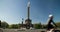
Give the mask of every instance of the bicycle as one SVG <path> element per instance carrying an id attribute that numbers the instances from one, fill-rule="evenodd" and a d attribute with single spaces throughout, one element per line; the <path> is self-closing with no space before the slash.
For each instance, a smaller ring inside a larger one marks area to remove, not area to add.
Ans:
<path id="1" fill-rule="evenodd" d="M 56 28 L 53 28 L 45 32 L 60 32 L 60 30 L 55 27 Z"/>

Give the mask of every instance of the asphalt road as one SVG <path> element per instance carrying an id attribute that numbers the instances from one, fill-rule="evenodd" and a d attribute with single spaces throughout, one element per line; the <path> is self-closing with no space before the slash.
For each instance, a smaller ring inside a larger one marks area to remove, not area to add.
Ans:
<path id="1" fill-rule="evenodd" d="M 4 31 L 2 32 L 41 32 L 42 30 L 46 30 L 44 29 L 35 29 L 29 30 L 31 29 L 27 30 L 29 29 L 24 30 L 18 29 L 4 29 L 0 30 L 0 32 Z"/>
<path id="2" fill-rule="evenodd" d="M 0 29 L 0 32 L 37 32 L 46 31 L 46 29 L 31 29 L 33 30 L 29 29 L 23 29 L 25 30 L 19 29 Z"/>

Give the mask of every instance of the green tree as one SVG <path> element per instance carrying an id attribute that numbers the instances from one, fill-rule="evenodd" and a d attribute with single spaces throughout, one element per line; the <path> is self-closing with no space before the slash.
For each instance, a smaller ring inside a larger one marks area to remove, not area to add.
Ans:
<path id="1" fill-rule="evenodd" d="M 1 28 L 8 28 L 9 26 L 10 25 L 6 22 L 1 22 Z"/>
<path id="2" fill-rule="evenodd" d="M 38 24 L 34 24 L 34 28 L 37 29 L 43 28 L 42 27 L 41 23 L 36 23 Z"/>
<path id="3" fill-rule="evenodd" d="M 44 23 L 42 26 L 43 29 L 46 29 L 47 27 L 46 23 L 45 25 Z"/>
<path id="4" fill-rule="evenodd" d="M 56 24 L 59 29 L 60 27 L 60 22 L 57 22 Z"/>
<path id="5" fill-rule="evenodd" d="M 17 29 L 18 28 L 18 24 L 13 24 L 8 27 L 10 28 Z"/>
<path id="6" fill-rule="evenodd" d="M 23 26 L 19 23 L 18 26 L 19 29 Z"/>

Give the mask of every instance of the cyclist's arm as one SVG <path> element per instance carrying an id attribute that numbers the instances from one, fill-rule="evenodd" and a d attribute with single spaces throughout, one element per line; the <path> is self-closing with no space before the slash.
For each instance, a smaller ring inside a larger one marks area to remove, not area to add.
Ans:
<path id="1" fill-rule="evenodd" d="M 52 21 L 55 26 L 57 27 L 57 25 L 55 24 L 56 23 Z"/>

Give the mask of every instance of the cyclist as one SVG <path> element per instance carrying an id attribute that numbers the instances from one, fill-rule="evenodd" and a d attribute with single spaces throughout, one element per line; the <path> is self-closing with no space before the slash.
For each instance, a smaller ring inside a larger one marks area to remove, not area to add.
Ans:
<path id="1" fill-rule="evenodd" d="M 53 21 L 53 15 L 49 15 L 48 23 L 47 23 L 47 32 L 49 32 L 49 31 L 52 32 L 52 30 L 54 30 L 54 27 L 53 24 L 57 27 L 57 25 L 54 23 L 54 21 Z M 53 23 L 53 24 L 52 24 Z"/>

